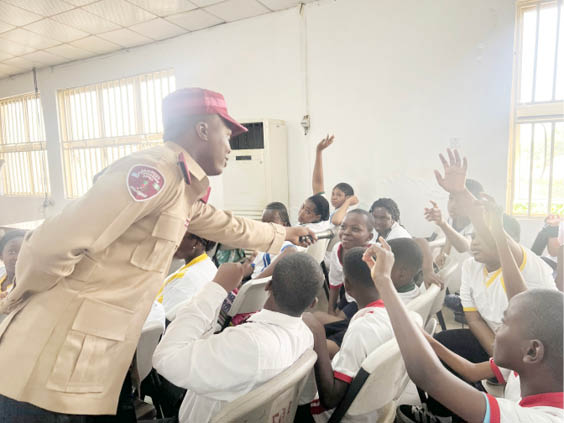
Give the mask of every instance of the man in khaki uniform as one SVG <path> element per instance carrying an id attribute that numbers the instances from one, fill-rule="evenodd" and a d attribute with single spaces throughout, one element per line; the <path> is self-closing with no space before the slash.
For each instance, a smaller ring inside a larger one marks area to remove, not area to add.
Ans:
<path id="1" fill-rule="evenodd" d="M 0 325 L 0 421 L 30 421 L 47 422 L 56 413 L 79 415 L 115 415 L 121 387 L 136 348 L 143 324 L 176 250 L 187 228 L 195 235 L 239 247 L 278 253 L 284 240 L 299 244 L 299 238 L 312 233 L 303 227 L 290 228 L 243 219 L 216 209 L 200 199 L 210 193 L 207 175 L 219 175 L 226 166 L 230 137 L 247 130 L 228 115 L 223 95 L 206 90 L 193 88 L 178 90 L 163 100 L 164 145 L 124 157 L 107 168 L 87 193 L 25 237 L 17 264 L 15 288 L 0 303 L 0 313 L 9 314 Z"/>

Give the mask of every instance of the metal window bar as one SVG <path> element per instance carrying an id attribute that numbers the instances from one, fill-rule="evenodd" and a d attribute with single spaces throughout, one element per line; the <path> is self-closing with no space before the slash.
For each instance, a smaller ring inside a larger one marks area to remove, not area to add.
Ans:
<path id="1" fill-rule="evenodd" d="M 552 101 L 556 101 L 556 90 L 558 70 L 558 58 L 559 40 L 560 24 L 561 16 L 562 0 L 557 1 L 557 9 L 556 34 L 556 38 L 554 56 L 555 57 L 554 62 L 554 69 L 552 87 Z"/>

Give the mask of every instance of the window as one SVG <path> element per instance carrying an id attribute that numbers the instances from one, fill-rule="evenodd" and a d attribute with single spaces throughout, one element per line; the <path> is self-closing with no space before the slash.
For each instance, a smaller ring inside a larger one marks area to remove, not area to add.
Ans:
<path id="1" fill-rule="evenodd" d="M 523 216 L 544 216 L 548 214 L 564 214 L 564 21 L 562 0 L 554 1 L 523 1 L 518 3 L 516 33 L 516 59 L 515 63 L 509 175 L 509 195 L 512 214 Z"/>
<path id="2" fill-rule="evenodd" d="M 34 94 L 26 94 L 0 100 L 0 158 L 4 163 L 0 172 L 0 193 L 13 196 L 31 196 L 44 195 L 49 192 L 45 135 L 43 117 L 40 99 Z"/>
<path id="3" fill-rule="evenodd" d="M 162 141 L 162 127 L 161 106 L 162 100 L 166 95 L 175 90 L 175 78 L 172 70 L 166 70 L 78 88 L 61 90 L 58 94 L 59 113 L 66 195 L 72 198 L 77 197 L 85 193 L 91 185 L 94 176 L 116 160 L 131 153 L 154 146 Z"/>

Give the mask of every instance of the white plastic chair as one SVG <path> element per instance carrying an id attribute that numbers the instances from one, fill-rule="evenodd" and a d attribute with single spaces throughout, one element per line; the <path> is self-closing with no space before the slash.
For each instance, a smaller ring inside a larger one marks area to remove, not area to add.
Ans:
<path id="1" fill-rule="evenodd" d="M 363 362 L 361 368 L 351 383 L 344 398 L 331 416 L 329 423 L 337 423 L 346 415 L 351 417 L 365 415 L 378 410 L 378 423 L 390 423 L 394 421 L 397 400 L 403 392 L 409 381 L 405 365 L 395 338 L 390 340 L 372 352 Z M 411 312 L 411 317 L 421 326 L 423 321 L 417 313 Z"/>
<path id="2" fill-rule="evenodd" d="M 413 311 L 419 314 L 423 320 L 423 323 L 427 321 L 431 314 L 431 309 L 435 301 L 441 290 L 439 286 L 435 284 L 432 284 L 422 294 L 409 302 L 406 306 L 408 310 Z"/>
<path id="3" fill-rule="evenodd" d="M 308 255 L 312 256 L 319 264 L 324 260 L 327 249 L 330 239 L 321 239 L 316 242 L 308 247 L 305 251 Z"/>
<path id="4" fill-rule="evenodd" d="M 228 316 L 232 317 L 238 314 L 245 313 L 250 313 L 258 311 L 262 309 L 268 297 L 268 293 L 265 289 L 267 285 L 271 280 L 271 276 L 266 278 L 254 279 L 247 281 L 240 289 L 228 313 Z"/>
<path id="5" fill-rule="evenodd" d="M 136 358 L 137 370 L 139 377 L 139 382 L 143 381 L 149 374 L 152 368 L 152 357 L 158 343 L 164 331 L 164 327 L 161 322 L 153 321 L 146 325 L 143 329 L 141 334 L 136 352 Z"/>
<path id="6" fill-rule="evenodd" d="M 228 422 L 247 423 L 293 423 L 298 403 L 299 397 L 307 379 L 317 359 L 316 353 L 312 350 L 307 350 L 293 365 L 261 386 L 229 403 L 216 415 L 212 418 L 211 423 L 224 423 Z"/>

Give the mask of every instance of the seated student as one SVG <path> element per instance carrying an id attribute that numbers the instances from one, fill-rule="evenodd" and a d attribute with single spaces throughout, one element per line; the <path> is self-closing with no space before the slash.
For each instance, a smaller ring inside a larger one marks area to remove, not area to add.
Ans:
<path id="1" fill-rule="evenodd" d="M 288 241 L 284 241 L 279 254 L 274 254 L 263 252 L 259 252 L 254 260 L 252 265 L 254 269 L 251 277 L 254 279 L 267 277 L 272 275 L 273 269 L 276 261 L 289 254 L 297 251 L 295 245 Z M 262 222 L 269 223 L 275 223 L 289 228 L 291 225 L 287 209 L 283 203 L 277 202 L 273 202 L 266 205 L 262 215 Z"/>
<path id="2" fill-rule="evenodd" d="M 396 259 L 392 273 L 392 279 L 400 297 L 406 304 L 420 295 L 423 290 L 415 284 L 415 278 L 421 269 L 423 261 L 423 257 L 422 252 L 418 244 L 413 240 L 409 238 L 400 238 L 389 241 L 389 243 L 395 255 Z M 345 334 L 352 316 L 346 313 L 347 309 L 354 304 L 355 310 L 359 310 L 356 303 L 352 303 L 345 308 L 346 319 L 337 321 L 329 322 L 317 313 L 314 314 L 325 326 L 327 338 L 327 346 L 332 358 L 341 346 L 343 338 Z M 340 313 L 336 318 L 341 318 L 344 316 Z M 345 274 L 344 278 L 346 282 L 347 275 Z"/>
<path id="3" fill-rule="evenodd" d="M 391 280 L 390 273 L 394 261 L 393 254 L 386 242 L 382 240 L 382 247 L 375 245 L 369 248 L 363 257 L 371 268 L 372 278 L 385 303 L 410 379 L 467 422 L 502 423 L 560 423 L 564 417 L 563 405 L 564 401 L 563 387 L 563 317 L 564 295 L 558 291 L 541 289 L 528 290 L 513 297 L 504 313 L 504 320 L 495 337 L 493 360 L 495 365 L 513 370 L 519 374 L 523 399 L 518 403 L 507 399 L 497 398 L 477 390 L 470 385 L 452 375 L 439 361 L 418 326 L 409 319 L 408 312 L 398 296 Z M 400 412 L 397 417 L 400 422 L 423 422 L 444 423 L 452 420 L 433 417 L 423 420 L 405 419 Z"/>
<path id="4" fill-rule="evenodd" d="M 411 238 L 410 234 L 404 227 L 400 225 L 400 211 L 396 202 L 389 198 L 380 198 L 373 203 L 369 210 L 372 214 L 374 218 L 375 226 L 377 233 L 375 240 L 381 237 L 389 241 L 389 240 L 399 238 Z"/>
<path id="5" fill-rule="evenodd" d="M 300 225 L 305 226 L 315 232 L 320 232 L 331 228 L 331 225 L 329 221 L 329 204 L 323 195 L 317 194 L 307 198 L 300 208 L 298 215 L 298 221 Z"/>
<path id="6" fill-rule="evenodd" d="M 359 201 L 354 194 L 354 190 L 351 185 L 342 182 L 335 185 L 332 190 L 330 201 L 335 210 L 329 217 L 330 223 L 335 226 L 339 226 L 343 220 L 350 207 L 357 205 Z M 328 135 L 319 142 L 316 148 L 316 156 L 313 173 L 312 184 L 313 194 L 325 194 L 323 163 L 322 159 L 324 150 L 332 144 L 334 140 L 334 135 Z"/>
<path id="7" fill-rule="evenodd" d="M 449 150 L 450 164 L 441 156 L 445 170 L 444 179 L 440 174 L 436 175 L 440 185 L 452 195 L 460 210 L 465 210 L 471 220 L 475 230 L 471 245 L 471 252 L 473 257 L 464 262 L 462 269 L 461 298 L 465 316 L 469 329 L 459 329 L 440 332 L 436 337 L 445 346 L 473 362 L 485 361 L 491 356 L 495 330 L 500 326 L 503 314 L 511 297 L 503 278 L 500 260 L 495 243 L 483 213 L 483 209 L 465 186 L 466 163 L 463 165 L 458 153 Z M 537 256 L 522 246 L 514 238 L 519 238 L 519 226 L 515 219 L 503 214 L 503 227 L 510 236 L 506 236 L 513 256 L 517 262 L 528 288 L 539 288 L 556 289 L 550 267 Z"/>
<path id="8" fill-rule="evenodd" d="M 19 253 L 26 231 L 20 230 L 10 230 L 0 240 L 0 258 L 4 264 L 4 268 L 0 270 L 0 292 L 8 292 L 13 288 L 15 277 L 15 272 L 16 264 Z"/>
<path id="9" fill-rule="evenodd" d="M 228 328 L 218 334 L 212 334 L 217 315 L 224 299 L 241 281 L 243 274 L 242 264 L 230 263 L 221 265 L 212 282 L 207 283 L 188 303 L 182 305 L 174 321 L 170 324 L 153 357 L 153 367 L 173 384 L 188 389 L 181 406 L 179 415 L 180 423 L 190 422 L 199 423 L 207 422 L 222 409 L 225 404 L 260 386 L 290 366 L 307 350 L 313 347 L 313 336 L 300 315 L 314 303 L 316 294 L 324 279 L 319 265 L 313 258 L 304 253 L 296 253 L 283 258 L 277 264 L 268 287 L 269 295 L 263 310 L 252 316 L 246 324 Z"/>
<path id="10" fill-rule="evenodd" d="M 175 254 L 175 257 L 185 260 L 186 264 L 165 279 L 164 283 L 157 295 L 157 301 L 163 304 L 164 308 L 167 313 L 180 303 L 186 301 L 198 292 L 202 286 L 211 280 L 217 271 L 217 267 L 205 252 L 212 249 L 215 243 L 201 238 L 188 232 L 186 232 L 182 241 Z"/>
<path id="11" fill-rule="evenodd" d="M 545 218 L 545 225 L 537 235 L 530 250 L 540 256 L 555 270 L 557 266 L 557 257 L 559 246 L 558 239 L 559 225 L 563 219 L 557 215 L 550 215 Z"/>
<path id="12" fill-rule="evenodd" d="M 345 284 L 347 291 L 355 298 L 360 310 L 354 315 L 344 336 L 340 350 L 331 361 L 327 347 L 324 328 L 315 318 L 307 321 L 314 335 L 314 349 L 319 356 L 315 365 L 315 375 L 319 398 L 311 402 L 311 412 L 316 422 L 326 422 L 331 414 L 330 410 L 338 405 L 344 397 L 351 382 L 360 369 L 363 362 L 367 356 L 377 348 L 393 337 L 393 331 L 383 303 L 372 281 L 369 269 L 363 261 L 363 255 L 366 249 L 358 246 L 345 253 L 343 267 L 346 275 Z M 378 421 L 377 413 L 372 413 L 368 415 L 351 418 L 346 415 L 342 421 Z"/>

